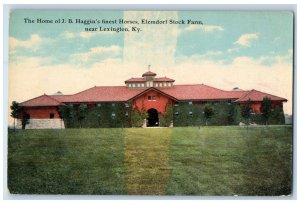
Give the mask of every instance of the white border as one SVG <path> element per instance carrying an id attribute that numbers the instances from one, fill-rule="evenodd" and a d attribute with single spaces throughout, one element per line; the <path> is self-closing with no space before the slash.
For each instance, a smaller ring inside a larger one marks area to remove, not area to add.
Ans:
<path id="1" fill-rule="evenodd" d="M 156 196 L 75 196 L 25 195 L 15 195 L 11 196 L 6 190 L 6 180 L 7 176 L 6 172 L 7 162 L 7 133 L 7 107 L 8 97 L 7 93 L 8 73 L 8 69 L 7 65 L 8 59 L 8 48 L 7 44 L 8 40 L 8 18 L 10 9 L 63 9 L 92 9 L 115 10 L 269 10 L 285 10 L 294 11 L 295 15 L 295 20 L 297 24 L 297 12 L 296 1 L 289 1 L 291 0 L 282 1 L 282 3 L 293 3 L 296 5 L 261 5 L 266 3 L 265 1 L 253 0 L 256 5 L 248 4 L 250 2 L 238 1 L 228 1 L 231 3 L 239 3 L 239 5 L 235 5 L 221 4 L 225 1 L 220 0 L 218 1 L 215 0 L 207 1 L 208 4 L 197 5 L 193 4 L 188 5 L 187 3 L 195 3 L 195 1 L 189 0 L 185 0 L 184 2 L 177 0 L 172 1 L 173 5 L 164 4 L 170 2 L 167 0 L 160 0 L 144 1 L 143 4 L 135 4 L 140 1 L 125 1 L 132 5 L 118 4 L 124 2 L 119 0 L 105 0 L 101 3 L 109 3 L 105 5 L 93 5 L 93 3 L 97 3 L 100 1 L 92 0 L 85 0 L 83 4 L 76 5 L 64 4 L 71 2 L 64 0 L 54 0 L 49 2 L 45 1 L 41 2 L 36 0 L 35 1 L 31 0 L 24 2 L 24 0 L 4 0 L 4 3 L 22 3 L 18 5 L 14 4 L 6 5 L 2 4 L 1 11 L 3 15 L 3 29 L 1 41 L 3 48 L 3 55 L 1 55 L 4 68 L 2 73 L 3 75 L 3 83 L 1 83 L 1 93 L 3 96 L 3 104 L 1 104 L 1 112 L 3 116 L 0 120 L 1 126 L 1 130 L 3 133 L 3 140 L 0 140 L 0 144 L 3 148 L 3 167 L 0 171 L 3 176 L 2 184 L 0 187 L 2 199 L 5 199 L 4 202 L 10 202 L 6 199 L 16 199 L 13 201 L 23 200 L 23 199 L 28 201 L 34 199 L 38 202 L 41 200 L 70 200 L 68 199 L 77 200 L 93 200 L 97 199 L 110 200 L 116 199 L 121 200 L 162 199 L 170 201 L 174 199 L 181 200 L 196 200 L 200 199 L 203 203 L 203 199 L 207 202 L 211 202 L 214 200 L 222 200 L 229 203 L 242 201 L 247 202 L 256 200 L 262 200 L 261 202 L 267 202 L 275 199 L 277 203 L 283 201 L 295 202 L 299 193 L 299 189 L 296 188 L 297 181 L 296 174 L 296 162 L 294 165 L 293 196 L 288 198 L 284 197 L 235 197 L 213 196 L 206 197 L 198 196 L 181 196 L 183 197 L 166 196 L 162 197 Z M 298 145 L 296 137 L 298 122 L 295 117 L 298 113 L 296 103 L 298 94 L 294 94 L 294 124 L 297 123 L 294 127 L 294 147 Z M 297 78 L 297 64 L 295 60 L 294 74 L 295 90 L 298 92 L 296 80 Z M 294 53 L 296 61 L 297 52 L 296 39 L 297 35 L 295 34 L 295 45 Z M 296 148 L 294 148 L 294 153 L 295 159 L 298 158 L 296 154 L 297 152 Z M 295 32 L 296 34 L 297 26 L 295 23 Z M 78 3 L 78 1 L 72 1 L 72 3 Z M 149 3 L 157 3 L 155 4 L 147 4 Z M 48 3 L 57 3 L 55 4 L 50 4 Z"/>

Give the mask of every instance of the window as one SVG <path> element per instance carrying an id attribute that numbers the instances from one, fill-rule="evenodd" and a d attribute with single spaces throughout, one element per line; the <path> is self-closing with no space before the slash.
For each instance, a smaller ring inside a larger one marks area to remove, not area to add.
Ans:
<path id="1" fill-rule="evenodd" d="M 136 84 L 132 84 L 132 85 L 134 88 Z"/>
<path id="2" fill-rule="evenodd" d="M 112 103 L 112 106 L 115 107 L 115 103 Z"/>
<path id="3" fill-rule="evenodd" d="M 125 116 L 128 117 L 128 112 L 127 113 L 126 111 Z"/>
<path id="4" fill-rule="evenodd" d="M 192 105 L 194 103 L 191 101 L 187 103 L 190 105 Z"/>
<path id="5" fill-rule="evenodd" d="M 148 96 L 148 101 L 156 101 L 156 96 Z"/>
<path id="6" fill-rule="evenodd" d="M 144 83 L 143 84 L 142 82 L 141 87 L 144 87 Z"/>
<path id="7" fill-rule="evenodd" d="M 101 104 L 99 103 L 98 102 L 97 107 L 101 107 Z"/>
<path id="8" fill-rule="evenodd" d="M 129 106 L 129 104 L 127 103 L 125 103 L 125 107 L 128 108 Z"/>
<path id="9" fill-rule="evenodd" d="M 178 110 L 177 112 L 176 110 L 175 115 L 178 116 L 179 114 Z"/>
<path id="10" fill-rule="evenodd" d="M 50 113 L 50 119 L 54 119 L 54 113 Z"/>
<path id="11" fill-rule="evenodd" d="M 140 83 L 139 84 L 138 82 L 137 87 L 140 87 Z"/>
<path id="12" fill-rule="evenodd" d="M 190 110 L 189 115 L 192 116 L 193 114 L 192 110 L 191 112 Z"/>
<path id="13" fill-rule="evenodd" d="M 175 106 L 178 107 L 180 105 L 177 103 L 175 103 Z"/>
<path id="14" fill-rule="evenodd" d="M 133 84 L 129 83 L 129 87 L 132 87 L 132 85 Z"/>
<path id="15" fill-rule="evenodd" d="M 113 112 L 111 115 L 113 119 L 116 117 L 116 114 Z"/>

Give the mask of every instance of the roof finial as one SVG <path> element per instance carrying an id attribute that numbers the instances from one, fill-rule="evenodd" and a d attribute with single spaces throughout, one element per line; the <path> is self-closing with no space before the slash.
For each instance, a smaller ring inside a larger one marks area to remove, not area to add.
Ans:
<path id="1" fill-rule="evenodd" d="M 150 71 L 150 66 L 152 65 L 148 65 L 148 71 Z"/>

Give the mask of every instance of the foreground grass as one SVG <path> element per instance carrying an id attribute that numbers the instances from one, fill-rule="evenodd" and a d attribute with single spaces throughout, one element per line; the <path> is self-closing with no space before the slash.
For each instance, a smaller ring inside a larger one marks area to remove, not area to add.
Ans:
<path id="1" fill-rule="evenodd" d="M 168 155 L 169 143 L 171 136 L 171 129 L 137 129 L 126 129 L 125 146 L 125 158 L 126 178 L 127 190 L 128 194 L 139 195 L 164 195 L 166 191 L 169 176 L 168 159 Z"/>
<path id="2" fill-rule="evenodd" d="M 206 127 L 199 130 L 188 128 L 174 128 L 170 146 L 169 165 L 171 170 L 167 193 L 181 195 L 286 195 L 291 194 L 292 166 L 292 127 L 284 127 L 252 128 L 228 127 Z"/>
<path id="3" fill-rule="evenodd" d="M 119 195 L 123 194 L 150 195 L 285 195 L 291 194 L 292 166 L 292 127 L 275 127 L 257 128 L 221 127 L 156 129 L 88 129 L 42 130 L 10 131 L 8 137 L 8 186 L 11 193 L 34 194 L 102 194 Z"/>
<path id="4" fill-rule="evenodd" d="M 123 151 L 124 145 L 124 138 L 121 129 L 68 129 L 64 130 L 28 130 L 24 131 L 10 132 L 8 145 L 8 186 L 11 193 L 34 194 L 125 194 L 126 190 L 124 174 L 124 155 Z"/>

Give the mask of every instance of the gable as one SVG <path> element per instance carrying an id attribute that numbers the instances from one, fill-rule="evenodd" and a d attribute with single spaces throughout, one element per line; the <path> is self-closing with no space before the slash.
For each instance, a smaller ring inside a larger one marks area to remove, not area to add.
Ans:
<path id="1" fill-rule="evenodd" d="M 47 106 L 58 106 L 64 104 L 59 101 L 45 94 L 40 96 L 26 101 L 19 104 L 19 106 L 26 107 Z"/>
<path id="2" fill-rule="evenodd" d="M 245 102 L 249 100 L 252 101 L 263 101 L 264 98 L 267 97 L 272 101 L 287 101 L 287 99 L 270 94 L 259 91 L 253 89 L 253 90 L 250 91 L 242 96 L 238 99 L 237 98 L 236 102 Z"/>
<path id="3" fill-rule="evenodd" d="M 157 94 L 164 96 L 167 98 L 172 99 L 170 100 L 178 101 L 177 98 L 174 97 L 156 88 L 152 87 L 150 88 L 149 88 L 145 90 L 131 98 L 128 100 L 133 100 L 139 98 L 141 96 L 146 96 L 144 95 L 152 93 L 155 94 L 153 93 Z"/>

